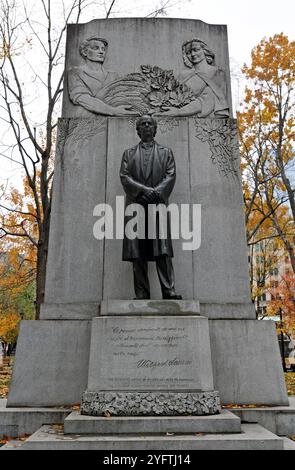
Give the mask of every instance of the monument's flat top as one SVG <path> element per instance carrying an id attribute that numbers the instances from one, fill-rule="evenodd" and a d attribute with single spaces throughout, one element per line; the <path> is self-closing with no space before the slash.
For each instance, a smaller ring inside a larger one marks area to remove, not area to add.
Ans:
<path id="1" fill-rule="evenodd" d="M 94 23 L 97 22 L 105 22 L 109 23 L 110 22 L 132 21 L 148 22 L 152 23 L 161 22 L 171 22 L 176 20 L 183 22 L 197 22 L 205 24 L 205 25 L 227 27 L 227 25 L 225 24 L 208 23 L 200 19 L 196 18 L 184 18 L 176 17 L 162 18 L 164 17 L 159 18 L 151 17 L 153 18 L 139 17 L 118 17 L 114 18 L 95 18 L 88 22 L 82 23 L 67 23 L 71 26 L 76 26 Z"/>
<path id="2" fill-rule="evenodd" d="M 101 303 L 100 315 L 122 315 L 126 316 L 133 315 L 170 315 L 174 316 L 189 315 L 200 315 L 200 306 L 199 301 L 193 300 L 150 300 L 103 300 Z"/>

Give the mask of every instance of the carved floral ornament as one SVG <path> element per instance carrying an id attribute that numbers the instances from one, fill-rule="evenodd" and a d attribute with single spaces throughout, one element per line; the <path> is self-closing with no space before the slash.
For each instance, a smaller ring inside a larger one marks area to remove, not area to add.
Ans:
<path id="1" fill-rule="evenodd" d="M 191 416 L 211 415 L 219 413 L 221 409 L 219 393 L 217 391 L 207 392 L 191 392 L 187 393 L 177 392 L 110 392 L 97 392 L 85 391 L 82 398 L 81 409 L 81 415 L 100 416 Z"/>
<path id="2" fill-rule="evenodd" d="M 165 70 L 155 65 L 140 65 L 140 71 L 121 77 L 115 72 L 106 70 L 103 65 L 108 48 L 108 40 L 97 37 L 92 37 L 83 41 L 80 45 L 80 53 L 84 60 L 84 65 L 80 67 L 73 67 L 68 70 L 68 82 L 69 96 L 72 103 L 84 107 L 88 112 L 109 116 L 118 116 L 139 115 L 147 113 L 168 116 L 187 116 L 194 115 L 201 118 L 210 117 L 224 118 L 229 116 L 229 108 L 226 98 L 226 78 L 223 70 L 215 66 L 215 54 L 203 40 L 196 38 L 190 39 L 183 44 L 181 50 L 185 68 L 177 78 L 172 70 Z"/>

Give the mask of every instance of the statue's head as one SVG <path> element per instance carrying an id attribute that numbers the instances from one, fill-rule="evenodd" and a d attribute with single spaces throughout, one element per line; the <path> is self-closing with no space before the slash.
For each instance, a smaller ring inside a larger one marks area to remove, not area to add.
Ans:
<path id="1" fill-rule="evenodd" d="M 215 55 L 205 42 L 197 38 L 193 39 L 185 42 L 182 47 L 183 60 L 185 65 L 190 68 L 193 68 L 193 66 L 204 60 L 210 65 L 215 65 Z"/>
<path id="2" fill-rule="evenodd" d="M 136 129 L 138 134 L 142 141 L 146 141 L 151 140 L 155 137 L 157 130 L 157 122 L 155 118 L 148 114 L 145 114 L 138 118 L 136 122 Z"/>
<path id="3" fill-rule="evenodd" d="M 108 43 L 105 39 L 97 37 L 90 37 L 82 42 L 80 45 L 79 50 L 82 57 L 91 61 L 95 62 L 104 63 L 105 57 L 107 51 Z"/>

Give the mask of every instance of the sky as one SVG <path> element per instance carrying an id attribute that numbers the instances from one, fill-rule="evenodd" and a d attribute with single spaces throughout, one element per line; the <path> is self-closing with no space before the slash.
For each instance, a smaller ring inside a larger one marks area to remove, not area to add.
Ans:
<path id="1" fill-rule="evenodd" d="M 243 2 L 236 0 L 170 0 L 173 5 L 167 12 L 169 17 L 175 17 L 197 19 L 213 24 L 226 24 L 228 28 L 229 50 L 232 75 L 232 84 L 233 104 L 236 109 L 243 95 L 244 82 L 239 72 L 244 63 L 250 64 L 251 50 L 263 38 L 282 32 L 294 40 L 295 20 L 295 0 L 289 0 L 248 0 Z M 114 17 L 127 16 L 147 16 L 161 0 L 117 0 L 118 7 L 114 10 Z M 8 179 L 16 181 L 18 172 L 15 166 L 0 157 L 0 183 Z M 104 16 L 104 8 L 93 8 L 87 17 L 83 17 L 83 22 Z M 36 8 L 41 5 L 41 0 L 29 1 L 25 0 L 36 13 Z M 107 9 L 111 2 L 107 0 L 105 4 Z M 60 0 L 52 0 L 60 4 Z M 0 139 L 3 134 L 0 131 Z"/>
<path id="2" fill-rule="evenodd" d="M 295 27 L 295 4 L 294 0 L 251 0 L 238 1 L 238 0 L 192 0 L 180 8 L 178 12 L 182 11 L 181 17 L 192 17 L 196 19 L 200 19 L 208 23 L 219 24 L 227 24 L 228 28 L 230 57 L 242 63 L 250 59 L 251 50 L 264 36 L 268 37 L 274 34 L 282 32 L 290 37 L 294 39 Z"/>

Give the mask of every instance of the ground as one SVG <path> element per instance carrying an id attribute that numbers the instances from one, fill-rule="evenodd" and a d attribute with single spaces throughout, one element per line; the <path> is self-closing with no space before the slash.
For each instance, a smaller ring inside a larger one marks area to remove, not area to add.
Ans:
<path id="1" fill-rule="evenodd" d="M 287 387 L 288 395 L 290 395 L 295 396 L 295 372 L 287 372 L 289 373 L 285 373 L 285 379 Z"/>
<path id="2" fill-rule="evenodd" d="M 6 359 L 1 360 L 1 356 L 0 358 L 0 399 L 3 398 L 7 398 L 11 377 L 12 370 L 13 358 L 10 359 L 12 360 Z"/>

